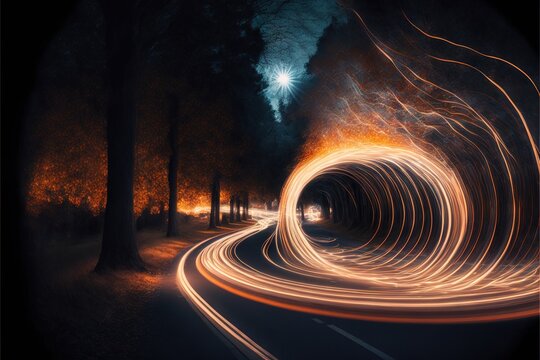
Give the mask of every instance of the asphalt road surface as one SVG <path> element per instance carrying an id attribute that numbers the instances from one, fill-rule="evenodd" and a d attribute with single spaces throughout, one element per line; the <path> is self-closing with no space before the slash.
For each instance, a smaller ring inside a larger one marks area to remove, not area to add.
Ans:
<path id="1" fill-rule="evenodd" d="M 214 285 L 201 275 L 196 267 L 195 260 L 198 253 L 213 241 L 220 241 L 219 237 L 195 249 L 186 259 L 185 272 L 189 282 L 200 296 L 213 308 L 255 342 L 278 359 L 508 359 L 538 359 L 539 320 L 535 318 L 474 324 L 411 324 L 363 321 L 319 316 L 305 313 L 291 311 L 255 302 L 228 292 Z M 207 321 L 203 315 L 193 317 L 193 313 L 178 326 L 184 333 L 205 348 L 195 354 L 181 354 L 204 358 L 245 358 L 245 352 L 240 351 Z M 238 255 L 242 258 L 249 258 L 251 264 L 264 263 L 260 250 L 264 240 L 274 231 L 275 225 L 255 234 L 238 245 Z M 327 230 L 314 226 L 307 226 L 307 232 L 314 235 L 329 235 Z M 177 297 L 168 306 L 182 306 L 182 312 L 189 307 Z M 167 341 L 181 342 L 180 338 L 173 338 Z"/>

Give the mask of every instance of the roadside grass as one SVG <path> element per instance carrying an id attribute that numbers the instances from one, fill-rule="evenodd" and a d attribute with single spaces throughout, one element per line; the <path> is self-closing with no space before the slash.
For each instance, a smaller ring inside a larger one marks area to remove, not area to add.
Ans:
<path id="1" fill-rule="evenodd" d="M 35 326 L 46 347 L 54 358 L 85 359 L 130 359 L 137 358 L 137 345 L 141 338 L 145 336 L 146 326 L 146 319 L 140 314 L 159 286 L 175 286 L 174 260 L 180 251 L 193 244 L 214 235 L 242 227 L 248 224 L 238 224 L 228 225 L 215 230 L 208 230 L 206 221 L 194 219 L 189 223 L 182 224 L 179 237 L 173 238 L 166 238 L 163 230 L 148 230 L 137 233 L 140 253 L 147 266 L 148 272 L 119 271 L 106 274 L 97 274 L 93 272 L 100 251 L 100 237 L 89 238 L 76 245 L 58 245 L 34 254 L 35 270 L 32 292 Z"/>

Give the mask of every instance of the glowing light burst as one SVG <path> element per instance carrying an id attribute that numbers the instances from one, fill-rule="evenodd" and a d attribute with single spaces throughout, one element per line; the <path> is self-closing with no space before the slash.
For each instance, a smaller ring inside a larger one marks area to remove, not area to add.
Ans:
<path id="1" fill-rule="evenodd" d="M 322 219 L 321 215 L 321 211 L 320 206 L 309 206 L 307 209 L 306 213 L 305 211 L 305 217 L 307 221 L 313 222 L 317 222 L 321 220 Z"/>
<path id="2" fill-rule="evenodd" d="M 290 67 L 281 65 L 275 67 L 273 71 L 272 76 L 273 84 L 271 84 L 271 88 L 273 92 L 280 96 L 282 100 L 285 104 L 289 102 L 289 96 L 294 96 L 297 84 L 299 80 L 296 72 Z"/>
<path id="3" fill-rule="evenodd" d="M 490 321 L 539 315 L 538 189 L 540 169 L 539 152 L 523 113 L 510 93 L 494 79 L 470 64 L 450 59 L 431 57 L 436 61 L 472 70 L 484 78 L 489 89 L 500 94 L 502 107 L 511 109 L 515 129 L 522 132 L 522 143 L 516 148 L 501 130 L 510 125 L 499 126 L 468 101 L 444 86 L 431 81 L 395 59 L 393 52 L 366 29 L 376 48 L 414 93 L 409 97 L 390 90 L 387 96 L 395 110 L 403 110 L 417 121 L 404 124 L 375 113 L 376 122 L 363 117 L 362 128 L 374 127 L 374 137 L 345 132 L 343 141 L 330 141 L 309 154 L 295 168 L 283 188 L 275 233 L 264 242 L 261 252 L 267 263 L 263 270 L 238 255 L 236 250 L 248 237 L 273 220 L 269 213 L 260 214 L 261 222 L 250 233 L 242 232 L 206 246 L 196 257 L 197 269 L 210 281 L 228 291 L 252 300 L 292 310 L 332 316 L 383 321 L 440 323 Z M 371 221 L 373 234 L 353 249 L 310 236 L 304 232 L 297 215 L 298 200 L 306 186 L 321 176 L 331 177 L 336 175 L 345 176 L 361 185 L 374 215 Z M 433 131 L 456 143 L 434 144 L 424 136 L 427 129 Z M 400 138 L 395 141 L 385 134 L 395 127 L 400 127 Z M 463 150 L 467 151 L 469 164 L 462 164 Z M 530 81 L 530 77 L 515 65 L 510 65 Z M 477 56 L 494 58 L 476 51 Z M 537 86 L 532 82 L 532 89 L 537 95 Z M 359 95 L 352 94 L 351 103 Z"/>
<path id="4" fill-rule="evenodd" d="M 281 73 L 277 76 L 276 80 L 281 87 L 289 87 L 290 83 L 290 76 L 286 73 Z"/>

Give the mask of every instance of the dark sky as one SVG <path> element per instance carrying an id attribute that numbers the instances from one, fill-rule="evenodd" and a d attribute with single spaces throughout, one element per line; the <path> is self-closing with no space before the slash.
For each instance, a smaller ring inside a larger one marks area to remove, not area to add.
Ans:
<path id="1" fill-rule="evenodd" d="M 264 43 L 264 50 L 257 65 L 257 71 L 262 75 L 266 85 L 264 91 L 266 97 L 275 112 L 277 121 L 281 120 L 279 112 L 280 103 L 287 105 L 295 94 L 295 85 L 307 79 L 306 66 L 309 60 L 317 51 L 317 43 L 325 28 L 335 19 L 341 22 L 347 21 L 346 11 L 334 0 L 295 0 L 289 1 L 277 0 L 273 2 L 267 2 L 263 0 L 259 0 L 260 5 L 259 12 L 252 25 L 260 29 Z M 293 82 L 292 88 L 283 90 L 276 78 L 282 73 L 286 73 Z"/>

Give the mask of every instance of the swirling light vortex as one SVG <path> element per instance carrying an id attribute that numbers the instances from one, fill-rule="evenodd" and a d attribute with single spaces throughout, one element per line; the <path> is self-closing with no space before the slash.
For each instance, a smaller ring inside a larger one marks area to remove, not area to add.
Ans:
<path id="1" fill-rule="evenodd" d="M 266 213 L 258 215 L 261 221 L 253 228 L 209 244 L 197 255 L 196 262 L 198 271 L 214 284 L 243 297 L 271 305 L 316 314 L 357 319 L 398 322 L 449 323 L 491 321 L 539 315 L 539 289 L 538 208 L 537 196 L 540 170 L 539 152 L 524 115 L 509 91 L 481 70 L 465 62 L 431 56 L 435 61 L 464 67 L 480 75 L 504 99 L 506 108 L 512 109 L 515 129 L 523 130 L 525 140 L 519 153 L 514 151 L 501 129 L 461 96 L 421 75 L 394 58 L 394 51 L 378 40 L 366 27 L 374 46 L 415 92 L 408 100 L 390 89 L 387 96 L 396 106 L 414 118 L 426 120 L 409 126 L 375 113 L 376 122 L 362 118 L 361 127 L 376 127 L 377 132 L 399 127 L 404 135 L 400 141 L 389 141 L 387 137 L 359 137 L 349 134 L 334 146 L 323 146 L 298 164 L 283 187 L 275 232 L 262 245 L 262 254 L 266 263 L 262 267 L 241 256 L 238 250 L 245 240 L 269 226 L 273 216 Z M 327 239 L 316 238 L 305 233 L 297 215 L 297 204 L 304 189 L 319 177 L 346 177 L 361 185 L 374 214 L 371 237 L 357 246 L 343 246 Z M 524 71 L 507 61 L 420 31 L 424 36 L 475 52 L 479 56 L 502 62 L 523 73 L 539 95 L 538 88 Z M 460 146 L 435 146 L 422 136 L 427 129 L 456 140 Z M 460 166 L 460 147 L 468 148 L 472 166 Z M 361 90 L 351 98 L 364 100 Z M 246 347 L 255 346 L 249 338 L 243 342 Z M 381 219 L 384 210 L 388 220 L 385 227 Z M 351 117 L 360 118 L 354 111 Z"/>
<path id="2" fill-rule="evenodd" d="M 494 257 L 488 256 L 489 246 L 473 257 L 463 249 L 471 246 L 469 197 L 462 181 L 451 169 L 427 154 L 396 147 L 371 145 L 340 150 L 308 161 L 295 169 L 289 178 L 283 190 L 276 233 L 266 241 L 263 250 L 266 260 L 275 267 L 275 271 L 261 271 L 249 265 L 248 260 L 239 258 L 237 248 L 247 237 L 240 236 L 214 243 L 204 249 L 197 259 L 198 270 L 213 283 L 229 291 L 253 300 L 289 309 L 323 315 L 380 321 L 444 323 L 497 320 L 538 315 L 538 264 L 534 258 L 527 262 L 505 263 L 508 245 Z M 417 186 L 414 192 L 402 193 L 403 201 L 409 201 L 411 211 L 439 212 L 441 219 L 438 228 L 419 222 L 420 231 L 410 229 L 407 233 L 400 231 L 399 236 L 413 242 L 411 234 L 416 233 L 415 245 L 404 254 L 395 245 L 362 251 L 327 246 L 304 232 L 296 214 L 296 205 L 303 188 L 318 176 L 344 171 L 356 177 L 349 167 L 359 165 L 377 171 L 384 186 L 402 186 L 404 190 L 407 184 L 391 184 L 388 165 L 400 167 L 403 172 L 392 179 L 398 183 L 402 177 L 421 177 L 426 184 Z M 425 256 L 426 241 L 434 241 L 437 245 Z M 421 194 L 427 191 L 434 193 L 434 202 L 423 202 L 428 198 Z M 270 252 L 273 245 L 278 255 L 275 260 Z"/>

